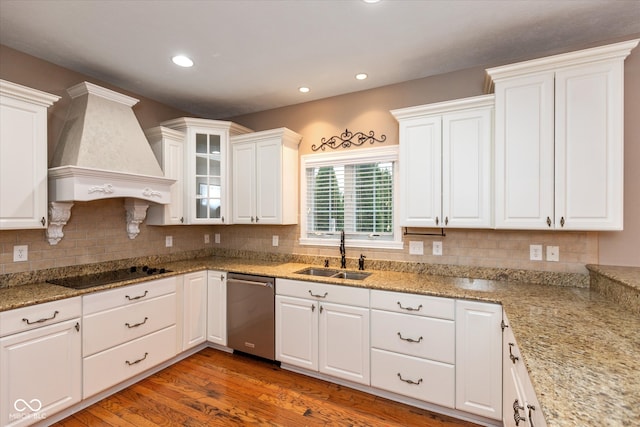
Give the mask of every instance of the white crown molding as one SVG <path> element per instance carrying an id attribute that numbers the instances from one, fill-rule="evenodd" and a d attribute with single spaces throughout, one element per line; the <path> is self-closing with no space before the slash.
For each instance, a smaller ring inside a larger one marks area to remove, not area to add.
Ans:
<path id="1" fill-rule="evenodd" d="M 105 99 L 123 104 L 129 107 L 133 106 L 139 102 L 139 100 L 96 85 L 85 81 L 78 84 L 67 89 L 68 94 L 73 98 L 88 94 L 96 95 Z"/>
<path id="2" fill-rule="evenodd" d="M 50 107 L 54 103 L 60 99 L 61 97 L 38 90 L 4 80 L 0 79 L 0 95 L 9 97 L 20 100 L 25 101 L 46 107 Z"/>
<path id="3" fill-rule="evenodd" d="M 484 107 L 494 107 L 495 97 L 492 93 L 488 95 L 484 95 L 429 104 L 404 108 L 400 109 L 390 110 L 391 114 L 398 120 L 424 116 L 432 114 L 440 114 L 452 111 L 458 111 L 466 109 L 474 109 Z"/>
<path id="4" fill-rule="evenodd" d="M 507 65 L 486 69 L 487 77 L 485 84 L 485 92 L 493 91 L 493 83 L 500 80 L 531 73 L 548 72 L 563 67 L 567 67 L 589 63 L 617 59 L 623 61 L 638 44 L 640 39 L 635 39 L 627 41 L 556 55 L 525 61 Z"/>

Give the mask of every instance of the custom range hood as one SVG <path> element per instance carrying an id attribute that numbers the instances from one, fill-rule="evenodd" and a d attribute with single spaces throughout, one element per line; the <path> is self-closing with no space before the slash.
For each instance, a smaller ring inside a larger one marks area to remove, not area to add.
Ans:
<path id="1" fill-rule="evenodd" d="M 74 201 L 89 201 L 111 198 L 124 198 L 128 236 L 133 240 L 139 233 L 139 225 L 145 218 L 149 203 L 169 204 L 170 200 L 170 187 L 176 180 L 164 178 L 164 174 L 157 161 L 132 109 L 138 100 L 84 81 L 66 90 L 72 99 L 67 118 L 60 136 L 48 174 L 49 194 L 49 224 L 46 235 L 50 244 L 56 245 L 63 236 L 62 229 L 69 219 Z"/>

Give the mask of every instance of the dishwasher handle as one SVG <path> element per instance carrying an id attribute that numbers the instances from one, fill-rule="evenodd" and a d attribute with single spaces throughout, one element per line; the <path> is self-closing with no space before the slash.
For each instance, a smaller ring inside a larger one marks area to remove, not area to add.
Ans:
<path id="1" fill-rule="evenodd" d="M 257 286 L 273 288 L 273 283 L 269 282 L 261 282 L 242 279 L 229 279 L 227 280 L 228 284 L 233 284 L 233 283 L 250 285 Z"/>

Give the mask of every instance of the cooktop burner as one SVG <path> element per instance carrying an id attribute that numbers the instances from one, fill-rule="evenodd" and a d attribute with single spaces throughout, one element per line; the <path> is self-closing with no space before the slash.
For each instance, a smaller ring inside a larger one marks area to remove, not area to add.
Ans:
<path id="1" fill-rule="evenodd" d="M 97 286 L 138 278 L 166 273 L 171 271 L 164 268 L 153 268 L 146 266 L 141 267 L 131 266 L 133 267 L 121 269 L 91 274 L 54 279 L 47 280 L 47 282 L 53 284 L 75 289 L 85 289 Z"/>

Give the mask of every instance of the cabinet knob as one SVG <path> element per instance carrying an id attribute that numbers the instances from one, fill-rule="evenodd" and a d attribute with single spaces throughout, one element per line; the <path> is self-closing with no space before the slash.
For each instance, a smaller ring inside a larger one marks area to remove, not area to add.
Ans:
<path id="1" fill-rule="evenodd" d="M 533 423 L 533 416 L 532 411 L 536 411 L 534 410 L 536 409 L 534 405 L 527 404 L 528 412 L 530 427 L 535 427 Z"/>
<path id="2" fill-rule="evenodd" d="M 560 223 L 561 227 L 564 227 L 565 221 L 564 217 L 561 217 Z"/>
<path id="3" fill-rule="evenodd" d="M 548 215 L 546 222 L 549 228 L 550 226 L 551 228 L 552 223 L 550 218 Z"/>
<path id="4" fill-rule="evenodd" d="M 221 218 L 221 221 L 224 223 L 225 222 L 224 217 L 223 215 Z"/>
<path id="5" fill-rule="evenodd" d="M 46 223 L 46 221 L 44 217 L 42 217 L 40 223 L 41 221 L 42 226 L 44 227 Z"/>
<path id="6" fill-rule="evenodd" d="M 445 226 L 448 225 L 448 217 L 449 216 L 445 217 Z"/>
<path id="7" fill-rule="evenodd" d="M 224 281 L 225 278 L 223 274 L 220 275 L 220 280 L 223 281 Z"/>
<path id="8" fill-rule="evenodd" d="M 501 320 L 501 330 L 504 331 L 504 329 L 510 327 L 503 321 L 505 320 Z"/>
<path id="9" fill-rule="evenodd" d="M 180 223 L 184 223 L 184 217 L 181 217 L 180 219 Z"/>
<path id="10" fill-rule="evenodd" d="M 255 220 L 256 224 L 259 220 L 259 217 L 256 216 Z"/>
<path id="11" fill-rule="evenodd" d="M 255 222 L 254 221 L 254 217 L 252 215 L 250 218 L 251 223 Z"/>
<path id="12" fill-rule="evenodd" d="M 438 225 L 439 223 L 439 218 L 437 215 L 435 219 L 435 224 Z"/>

